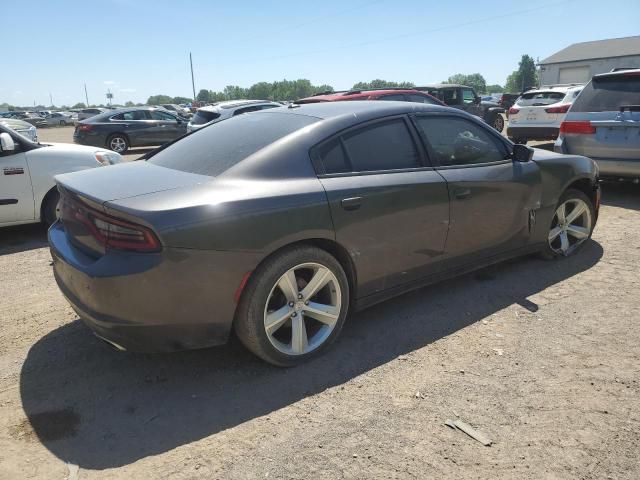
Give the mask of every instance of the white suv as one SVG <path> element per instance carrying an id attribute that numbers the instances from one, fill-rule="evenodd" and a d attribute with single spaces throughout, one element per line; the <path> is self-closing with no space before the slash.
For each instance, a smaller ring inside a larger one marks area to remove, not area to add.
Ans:
<path id="1" fill-rule="evenodd" d="M 233 100 L 218 103 L 198 109 L 187 125 L 187 132 L 191 132 L 211 123 L 216 123 L 234 116 L 249 112 L 278 107 L 282 107 L 282 104 L 265 100 Z"/>
<path id="2" fill-rule="evenodd" d="M 509 124 L 507 130 L 507 136 L 515 143 L 526 144 L 528 140 L 555 140 L 559 133 L 560 126 L 571 106 L 584 86 L 580 85 L 559 85 L 557 86 L 547 86 L 525 92 L 516 101 L 509 111 Z"/>

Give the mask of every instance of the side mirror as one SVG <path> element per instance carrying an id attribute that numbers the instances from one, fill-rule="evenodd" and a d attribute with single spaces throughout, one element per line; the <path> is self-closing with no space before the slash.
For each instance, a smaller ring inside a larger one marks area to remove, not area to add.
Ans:
<path id="1" fill-rule="evenodd" d="M 478 105 L 482 104 L 481 103 L 481 97 L 477 96 L 476 96 L 474 100 L 474 103 Z"/>
<path id="2" fill-rule="evenodd" d="M 5 152 L 10 152 L 15 150 L 15 144 L 12 137 L 7 133 L 3 132 L 4 133 L 0 133 L 0 151 Z"/>
<path id="3" fill-rule="evenodd" d="M 522 162 L 527 162 L 532 160 L 534 153 L 534 149 L 525 145 L 519 144 L 514 144 L 512 152 L 512 157 L 513 161 Z"/>

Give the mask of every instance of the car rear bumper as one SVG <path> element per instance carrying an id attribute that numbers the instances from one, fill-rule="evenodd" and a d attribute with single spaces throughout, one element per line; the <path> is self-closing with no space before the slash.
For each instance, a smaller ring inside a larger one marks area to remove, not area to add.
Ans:
<path id="1" fill-rule="evenodd" d="M 592 158 L 598 165 L 601 177 L 633 178 L 640 178 L 640 159 L 636 160 L 628 159 L 612 159 Z"/>
<path id="2" fill-rule="evenodd" d="M 72 244 L 61 223 L 57 222 L 50 229 L 48 234 L 55 278 L 62 292 L 81 319 L 99 336 L 121 349 L 142 352 L 165 352 L 208 347 L 225 343 L 230 331 L 236 306 L 235 293 L 247 271 L 241 260 L 234 253 L 175 249 L 166 249 L 162 252 L 149 254 L 110 252 L 99 258 L 90 257 Z"/>
<path id="3" fill-rule="evenodd" d="M 523 138 L 529 140 L 555 140 L 559 133 L 559 127 L 539 127 L 535 126 L 527 127 L 523 126 L 519 127 L 513 127 L 509 126 L 507 129 L 507 136 L 511 138 Z"/>

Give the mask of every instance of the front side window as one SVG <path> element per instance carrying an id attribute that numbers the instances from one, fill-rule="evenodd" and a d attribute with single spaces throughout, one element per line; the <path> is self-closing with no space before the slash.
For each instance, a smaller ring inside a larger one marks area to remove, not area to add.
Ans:
<path id="1" fill-rule="evenodd" d="M 462 89 L 463 101 L 464 104 L 469 105 L 467 104 L 472 104 L 475 102 L 475 98 L 476 98 L 473 90 L 469 89 Z"/>
<path id="2" fill-rule="evenodd" d="M 147 120 L 147 117 L 145 111 L 141 110 L 137 111 L 124 112 L 111 117 L 112 120 L 122 120 L 126 121 L 143 120 Z"/>
<path id="3" fill-rule="evenodd" d="M 460 104 L 460 101 L 457 89 L 453 88 L 454 89 L 447 89 L 442 91 L 441 96 L 443 101 L 448 105 L 456 105 Z"/>
<path id="4" fill-rule="evenodd" d="M 164 121 L 171 121 L 175 122 L 176 120 L 177 119 L 173 116 L 167 113 L 160 111 L 156 110 L 150 112 L 151 117 L 153 120 Z"/>
<path id="5" fill-rule="evenodd" d="M 419 131 L 431 148 L 436 160 L 440 166 L 447 166 L 481 164 L 502 161 L 508 157 L 506 148 L 481 127 L 463 118 L 434 116 L 430 117 L 416 117 L 416 124 Z"/>

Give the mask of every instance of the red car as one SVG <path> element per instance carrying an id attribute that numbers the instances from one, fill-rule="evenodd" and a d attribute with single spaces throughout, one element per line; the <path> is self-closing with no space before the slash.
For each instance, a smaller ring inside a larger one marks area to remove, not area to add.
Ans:
<path id="1" fill-rule="evenodd" d="M 404 101 L 438 105 L 446 105 L 436 98 L 426 93 L 411 89 L 387 88 L 389 89 L 356 90 L 337 92 L 326 92 L 318 94 L 294 102 L 300 104 L 339 101 L 364 100 Z"/>

